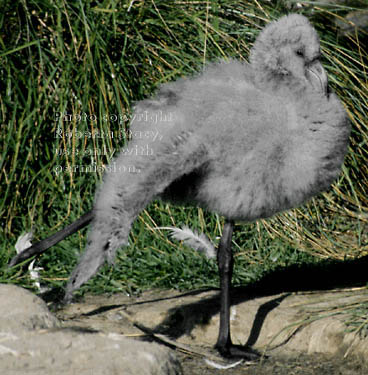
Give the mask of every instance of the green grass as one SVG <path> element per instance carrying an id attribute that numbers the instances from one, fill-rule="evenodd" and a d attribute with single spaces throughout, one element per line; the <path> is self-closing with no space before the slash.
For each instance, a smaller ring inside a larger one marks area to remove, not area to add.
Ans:
<path id="1" fill-rule="evenodd" d="M 151 95 L 160 84 L 200 70 L 206 61 L 231 57 L 246 59 L 257 34 L 266 23 L 286 13 L 288 9 L 282 1 L 139 1 L 64 1 L 4 0 L 0 12 L 0 239 L 0 281 L 32 288 L 28 273 L 19 267 L 9 270 L 5 266 L 14 253 L 14 244 L 20 234 L 33 228 L 36 239 L 42 239 L 73 221 L 91 208 L 95 189 L 102 176 L 101 169 L 86 171 L 81 166 L 92 168 L 105 166 L 126 140 L 115 136 L 128 129 L 132 103 Z M 341 6 L 324 6 L 303 1 L 304 7 L 299 12 L 308 16 L 320 33 L 324 64 L 328 72 L 331 85 L 344 103 L 353 124 L 350 149 L 341 176 L 330 191 L 319 196 L 303 207 L 260 222 L 236 226 L 233 244 L 236 266 L 233 282 L 237 285 L 251 283 L 275 269 L 295 264 L 315 263 L 322 259 L 341 260 L 368 255 L 367 223 L 368 219 L 368 128 L 367 121 L 368 95 L 366 74 L 368 69 L 367 48 L 363 41 L 366 34 L 359 32 L 350 36 L 339 35 L 334 25 L 334 17 L 340 18 L 356 8 Z M 218 286 L 217 265 L 178 243 L 170 241 L 166 232 L 155 230 L 156 226 L 189 226 L 205 233 L 216 242 L 221 235 L 222 218 L 198 208 L 176 207 L 154 201 L 138 218 L 130 236 L 130 246 L 118 253 L 115 268 L 106 267 L 81 290 L 94 293 L 126 291 L 133 294 L 152 287 L 186 289 Z M 61 289 L 84 247 L 86 229 L 50 249 L 37 263 L 44 268 L 41 274 L 44 283 L 56 289 Z M 105 135 L 101 137 L 88 137 L 98 132 Z M 365 1 L 356 1 L 354 5 L 363 6 Z M 60 118 L 59 113 L 66 113 L 70 117 Z"/>

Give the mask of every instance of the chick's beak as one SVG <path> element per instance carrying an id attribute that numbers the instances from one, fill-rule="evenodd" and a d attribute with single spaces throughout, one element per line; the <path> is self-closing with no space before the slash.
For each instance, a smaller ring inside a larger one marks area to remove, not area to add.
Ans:
<path id="1" fill-rule="evenodd" d="M 326 95 L 328 95 L 328 78 L 326 73 L 322 65 L 319 61 L 316 61 L 307 66 L 306 71 L 306 76 L 308 80 L 312 86 L 315 90 L 322 93 Z"/>

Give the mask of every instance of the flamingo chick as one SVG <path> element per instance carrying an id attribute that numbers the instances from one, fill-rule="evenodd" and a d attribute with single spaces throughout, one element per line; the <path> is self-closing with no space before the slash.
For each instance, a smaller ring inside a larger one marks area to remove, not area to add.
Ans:
<path id="1" fill-rule="evenodd" d="M 105 261 L 113 262 L 117 249 L 123 245 L 128 245 L 128 236 L 133 222 L 144 208 L 155 198 L 176 203 L 197 205 L 224 216 L 226 220 L 218 251 L 218 259 L 221 292 L 220 327 L 216 347 L 223 356 L 255 358 L 251 349 L 233 345 L 231 341 L 229 318 L 230 299 L 229 294 L 233 264 L 231 241 L 234 221 L 250 221 L 269 217 L 279 212 L 296 207 L 327 188 L 338 176 L 347 149 L 350 126 L 345 110 L 336 95 L 329 92 L 326 72 L 320 62 L 320 45 L 317 33 L 305 16 L 290 14 L 268 24 L 259 35 L 250 53 L 250 64 L 235 60 L 210 63 L 200 74 L 163 85 L 155 96 L 137 103 L 130 127 L 133 138 L 111 164 L 95 197 L 92 225 L 88 236 L 87 247 L 67 284 L 65 301 L 70 301 L 74 291 L 93 276 Z M 158 136 L 149 140 L 134 136 L 138 132 L 155 132 Z"/>

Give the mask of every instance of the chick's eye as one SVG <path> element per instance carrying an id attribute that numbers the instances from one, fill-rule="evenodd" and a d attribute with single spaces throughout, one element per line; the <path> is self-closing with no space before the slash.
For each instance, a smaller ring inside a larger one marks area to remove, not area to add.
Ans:
<path id="1" fill-rule="evenodd" d="M 301 49 L 297 49 L 299 50 L 295 50 L 297 51 L 295 52 L 297 56 L 302 57 L 304 57 L 304 51 Z"/>

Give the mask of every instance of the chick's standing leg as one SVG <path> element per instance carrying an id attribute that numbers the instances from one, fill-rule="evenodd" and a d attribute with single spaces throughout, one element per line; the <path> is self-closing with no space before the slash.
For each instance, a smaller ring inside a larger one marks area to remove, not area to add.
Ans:
<path id="1" fill-rule="evenodd" d="M 230 288 L 233 269 L 233 259 L 231 247 L 231 242 L 233 230 L 233 221 L 226 221 L 224 227 L 218 250 L 218 265 L 220 280 L 220 322 L 218 339 L 215 347 L 221 352 L 225 350 L 231 345 L 230 328 Z"/>
<path id="2" fill-rule="evenodd" d="M 220 322 L 218 339 L 215 347 L 222 356 L 229 358 L 243 358 L 249 360 L 256 360 L 259 358 L 259 354 L 250 348 L 238 345 L 234 345 L 231 340 L 230 325 L 230 294 L 231 282 L 233 271 L 233 257 L 231 248 L 231 244 L 234 222 L 226 219 L 218 251 L 218 264 L 220 280 Z"/>

